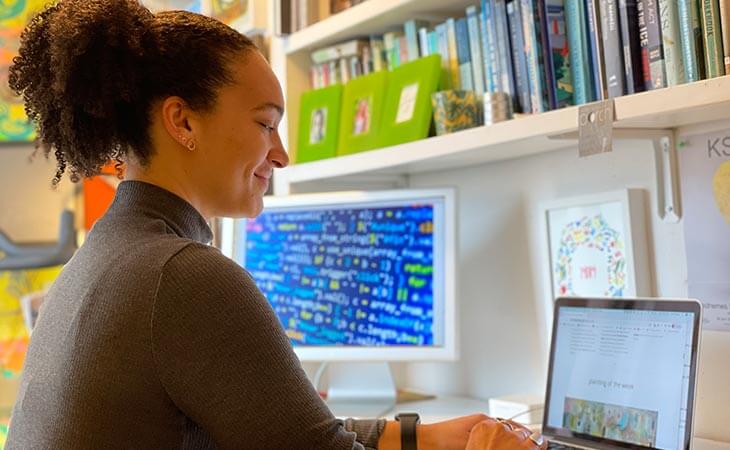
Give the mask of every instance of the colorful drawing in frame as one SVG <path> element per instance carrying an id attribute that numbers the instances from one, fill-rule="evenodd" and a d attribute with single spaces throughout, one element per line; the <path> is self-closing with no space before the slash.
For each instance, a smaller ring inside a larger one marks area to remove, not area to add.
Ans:
<path id="1" fill-rule="evenodd" d="M 35 138 L 35 127 L 28 119 L 25 113 L 22 100 L 11 91 L 8 85 L 9 69 L 12 63 L 12 59 L 17 55 L 20 43 L 20 36 L 27 23 L 50 2 L 46 0 L 5 0 L 0 2 L 0 142 L 32 142 Z"/>
<path id="2" fill-rule="evenodd" d="M 630 297 L 650 294 L 650 278 L 648 266 L 643 206 L 643 192 L 636 189 L 619 191 L 558 200 L 544 206 L 544 217 L 547 236 L 547 258 L 548 262 L 551 300 L 564 296 L 607 297 Z M 551 301 L 547 307 L 552 308 Z"/>

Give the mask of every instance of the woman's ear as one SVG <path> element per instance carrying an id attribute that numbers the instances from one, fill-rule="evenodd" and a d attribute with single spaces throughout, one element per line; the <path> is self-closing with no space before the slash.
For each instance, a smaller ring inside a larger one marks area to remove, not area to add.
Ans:
<path id="1" fill-rule="evenodd" d="M 163 101 L 161 109 L 162 119 L 165 128 L 173 140 L 177 141 L 181 146 L 188 147 L 188 143 L 196 141 L 191 125 L 192 111 L 187 104 L 182 98 L 176 96 L 172 96 L 167 98 Z"/>

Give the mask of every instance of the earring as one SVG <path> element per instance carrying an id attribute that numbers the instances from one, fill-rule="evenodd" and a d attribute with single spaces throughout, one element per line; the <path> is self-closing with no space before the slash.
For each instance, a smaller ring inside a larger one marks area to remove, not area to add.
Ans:
<path id="1" fill-rule="evenodd" d="M 189 151 L 193 151 L 196 149 L 196 145 L 195 141 L 191 139 L 189 142 L 187 142 L 186 146 Z"/>

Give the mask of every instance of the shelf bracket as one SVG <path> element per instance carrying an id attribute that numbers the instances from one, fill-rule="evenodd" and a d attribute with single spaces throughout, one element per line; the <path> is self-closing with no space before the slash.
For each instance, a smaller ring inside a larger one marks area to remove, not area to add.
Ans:
<path id="1" fill-rule="evenodd" d="M 674 130 L 668 130 L 664 136 L 654 138 L 653 141 L 655 162 L 657 211 L 659 216 L 664 222 L 673 223 L 678 223 L 681 218 L 681 208 L 679 174 L 678 170 L 677 153 L 679 144 Z"/>

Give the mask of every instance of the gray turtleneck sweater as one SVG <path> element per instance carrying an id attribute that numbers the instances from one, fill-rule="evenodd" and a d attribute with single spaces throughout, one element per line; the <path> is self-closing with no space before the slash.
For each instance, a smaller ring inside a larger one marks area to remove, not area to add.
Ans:
<path id="1" fill-rule="evenodd" d="M 113 204 L 95 226 L 48 293 L 33 333 L 10 428 L 6 449 L 259 449 L 359 449 L 375 447 L 385 421 L 337 421 L 308 381 L 272 309 L 249 275 L 238 265 L 207 244 L 213 236 L 203 217 L 186 201 L 154 185 L 127 180 L 120 184 Z"/>

